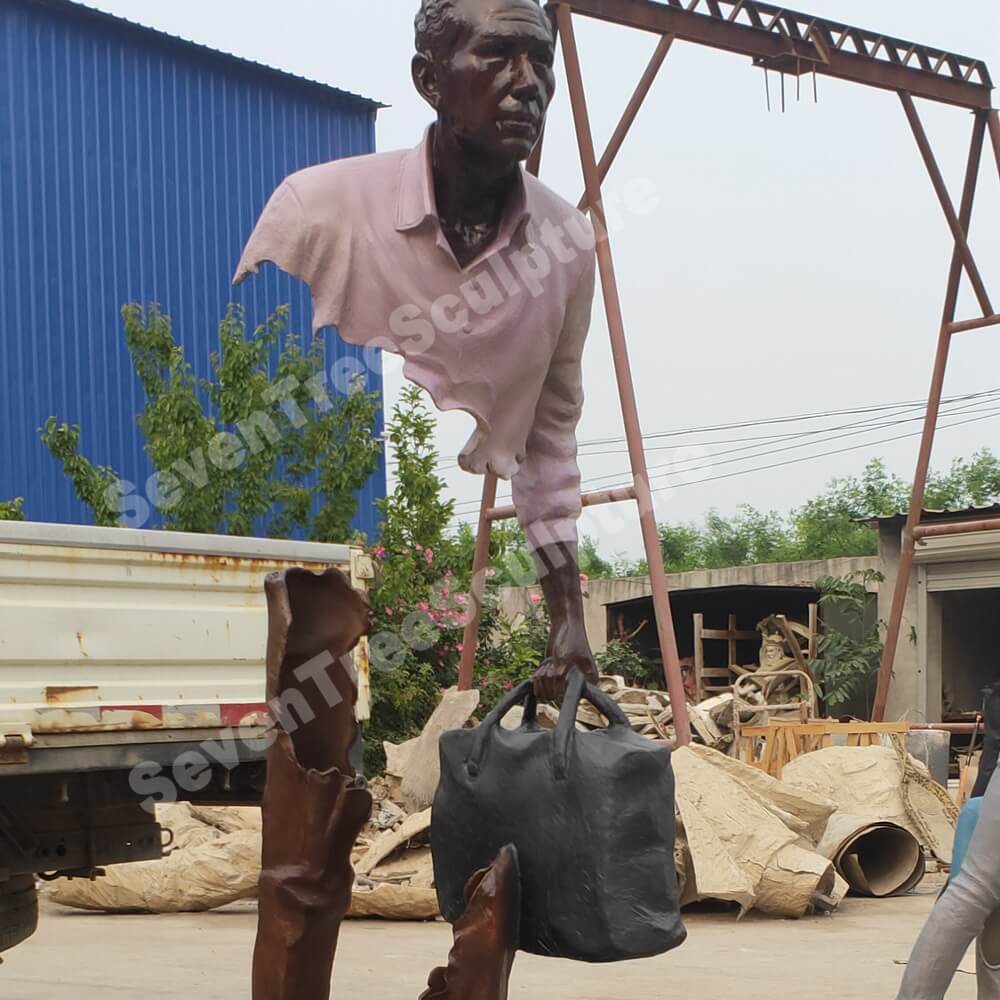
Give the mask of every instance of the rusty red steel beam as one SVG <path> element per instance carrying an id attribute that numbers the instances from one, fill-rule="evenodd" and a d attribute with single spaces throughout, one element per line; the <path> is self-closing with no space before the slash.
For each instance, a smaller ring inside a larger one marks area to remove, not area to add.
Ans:
<path id="1" fill-rule="evenodd" d="M 969 222 L 963 223 L 955 211 L 951 198 L 911 95 L 900 91 L 899 96 L 943 211 L 956 243 L 958 251 L 984 316 L 992 315 L 994 310 L 984 283 L 968 243 L 967 237 Z M 976 120 L 976 129 L 985 132 L 986 122 L 981 114 Z"/>
<path id="2" fill-rule="evenodd" d="M 949 327 L 949 333 L 954 334 L 981 329 L 996 325 L 1000 325 L 1000 314 L 995 314 L 977 319 L 952 323 Z"/>
<path id="3" fill-rule="evenodd" d="M 654 82 L 673 43 L 673 36 L 662 36 L 658 42 L 653 54 L 609 141 L 608 145 L 598 165 L 598 174 L 601 184 L 605 180 Z M 584 212 L 587 207 L 587 197 L 585 192 L 578 201 L 577 209 Z"/>
<path id="4" fill-rule="evenodd" d="M 995 109 L 991 109 L 988 114 L 987 118 L 987 122 L 997 168 L 1000 174 L 1000 113 Z"/>
<path id="5" fill-rule="evenodd" d="M 581 495 L 581 503 L 583 507 L 589 507 L 632 500 L 636 500 L 637 496 L 634 487 L 624 487 L 590 493 Z M 494 507 L 487 511 L 486 517 L 490 522 L 510 519 L 516 516 L 516 511 L 513 505 Z"/>
<path id="6" fill-rule="evenodd" d="M 969 533 L 975 533 L 989 531 L 1000 531 L 1000 517 L 991 519 L 985 519 L 953 521 L 938 523 L 922 524 L 914 527 L 913 534 L 917 540 L 933 537 L 950 536 Z"/>
<path id="7" fill-rule="evenodd" d="M 573 12 L 604 21 L 651 32 L 749 57 L 759 64 L 794 73 L 798 69 L 878 88 L 895 91 L 906 90 L 918 97 L 976 110 L 990 109 L 992 82 L 983 62 L 808 15 L 748 0 L 743 9 L 752 23 L 744 23 L 681 6 L 680 0 L 565 0 Z M 876 43 L 897 53 L 904 49 L 907 59 L 916 54 L 920 66 L 913 66 L 902 60 L 880 59 L 873 53 Z M 835 34 L 843 41 L 860 38 L 866 54 L 855 53 L 831 43 Z M 967 67 L 970 79 L 943 74 L 946 66 L 951 73 L 955 65 Z M 809 34 L 823 38 L 819 46 L 807 38 Z M 794 35 L 787 30 L 790 23 L 800 28 Z M 978 74 L 979 82 L 971 80 L 972 73 Z M 872 42 L 871 51 L 864 42 Z"/>
<path id="8" fill-rule="evenodd" d="M 911 724 L 911 731 L 942 731 L 957 735 L 973 734 L 984 730 L 984 723 L 940 723 L 932 724 L 924 723 L 922 724 Z"/>
<path id="9" fill-rule="evenodd" d="M 914 480 L 909 513 L 903 533 L 902 544 L 873 709 L 873 720 L 880 723 L 884 719 L 915 551 L 915 530 L 920 524 L 930 462 L 940 408 L 952 336 L 950 328 L 954 322 L 963 268 L 963 259 L 958 238 L 956 238 L 949 274 L 935 360 Z M 971 220 L 986 131 L 987 116 L 981 112 L 976 114 L 971 139 L 958 218 L 960 234 L 967 233 Z"/>
<path id="10" fill-rule="evenodd" d="M 491 525 L 486 513 L 496 504 L 497 478 L 494 473 L 487 473 L 484 478 L 484 489 L 481 501 L 479 520 L 474 552 L 472 577 L 470 586 L 469 609 L 463 635 L 463 645 L 459 670 L 458 689 L 463 691 L 471 688 L 473 681 L 479 629 L 482 615 L 482 601 L 486 584 L 486 570 L 489 565 Z"/>
<path id="11" fill-rule="evenodd" d="M 561 3 L 555 7 L 589 209 L 597 236 L 596 251 L 631 468 L 654 605 L 654 613 L 664 664 L 664 674 L 673 710 L 677 746 L 690 744 L 691 731 L 661 547 L 648 475 L 619 293 L 601 193 L 601 185 L 571 9 L 568 4 Z"/>

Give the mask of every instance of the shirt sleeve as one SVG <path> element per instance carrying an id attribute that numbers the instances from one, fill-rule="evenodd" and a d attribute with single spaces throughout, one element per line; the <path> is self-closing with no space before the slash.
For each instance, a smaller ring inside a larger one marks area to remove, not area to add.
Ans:
<path id="1" fill-rule="evenodd" d="M 276 190 L 267 203 L 245 247 L 232 282 L 238 285 L 251 274 L 256 274 L 264 261 L 272 262 L 287 273 L 306 282 L 312 294 L 314 331 L 340 323 L 347 271 L 350 265 L 350 238 L 345 226 L 326 224 L 312 217 L 292 179 L 298 178 L 309 190 L 309 179 L 301 173 L 285 180 Z"/>
<path id="2" fill-rule="evenodd" d="M 542 389 L 527 442 L 524 461 L 511 481 L 514 504 L 531 550 L 555 543 L 577 542 L 577 523 L 581 510 L 576 430 L 583 406 L 582 354 L 590 323 L 595 284 L 595 257 L 590 254 L 567 308 L 558 344 Z"/>

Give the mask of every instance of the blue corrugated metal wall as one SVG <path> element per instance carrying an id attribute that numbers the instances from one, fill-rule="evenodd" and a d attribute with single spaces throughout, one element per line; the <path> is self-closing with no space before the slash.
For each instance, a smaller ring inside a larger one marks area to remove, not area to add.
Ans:
<path id="1" fill-rule="evenodd" d="M 236 290 L 229 283 L 242 247 L 265 200 L 285 175 L 306 165 L 373 151 L 376 105 L 68 4 L 49 0 L 0 0 L 0 333 L 4 366 L 0 407 L 0 501 L 23 495 L 29 520 L 86 523 L 89 519 L 59 466 L 39 440 L 38 429 L 50 415 L 82 426 L 82 451 L 95 462 L 112 466 L 124 478 L 142 484 L 152 472 L 135 421 L 142 397 L 125 348 L 118 312 L 125 302 L 157 302 L 169 314 L 196 375 L 208 375 L 210 353 L 217 348 L 217 324 L 231 300 L 245 305 L 248 324 L 256 325 L 281 302 L 291 305 L 291 329 L 309 335 L 311 308 L 306 287 L 269 266 Z M 384 464 L 360 496 L 356 527 L 371 535 L 378 521 L 372 502 L 386 491 Z M 328 332 L 327 361 L 361 354 Z M 381 378 L 372 372 L 368 386 L 381 391 Z"/>

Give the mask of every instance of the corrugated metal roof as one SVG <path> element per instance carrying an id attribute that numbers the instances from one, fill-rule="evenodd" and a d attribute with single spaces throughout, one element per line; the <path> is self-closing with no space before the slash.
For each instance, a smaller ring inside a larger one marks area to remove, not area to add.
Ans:
<path id="1" fill-rule="evenodd" d="M 979 506 L 973 506 L 956 509 L 933 509 L 925 508 L 922 512 L 922 520 L 965 519 L 980 519 L 995 516 L 1000 517 L 1000 502 Z M 860 519 L 864 523 L 878 523 L 887 522 L 908 517 L 909 512 L 904 510 L 892 514 Z"/>
<path id="2" fill-rule="evenodd" d="M 316 88 L 334 99 L 357 102 L 374 109 L 384 108 L 388 106 L 367 97 L 281 69 L 243 57 L 176 35 L 171 34 L 136 21 L 106 12 L 73 0 L 18 0 L 24 3 L 52 8 L 73 15 L 92 18 L 108 25 L 114 25 L 139 32 L 147 36 L 147 40 L 155 39 L 164 44 L 183 46 L 248 69 L 270 75 L 296 85 Z"/>
<path id="3" fill-rule="evenodd" d="M 143 399 L 123 338 L 119 311 L 126 302 L 157 303 L 172 317 L 174 331 L 197 378 L 209 376 L 211 352 L 218 350 L 217 326 L 230 301 L 243 305 L 251 328 L 282 303 L 291 306 L 290 329 L 309 336 L 313 312 L 307 286 L 270 266 L 235 290 L 230 283 L 240 252 L 266 200 L 286 175 L 312 164 L 374 151 L 376 106 L 318 85 L 306 85 L 189 43 L 163 44 L 161 35 L 62 0 L 0 0 L 0 330 L 4 390 L 0 396 L 0 501 L 24 495 L 26 514 L 31 520 L 82 523 L 91 520 L 61 469 L 39 440 L 38 430 L 50 415 L 82 427 L 82 453 L 141 487 L 152 471 L 136 421 Z M 361 492 L 356 527 L 372 535 L 380 519 L 373 503 L 385 493 L 384 465 Z M 326 366 L 350 357 L 363 365 L 365 352 L 325 333 Z M 368 370 L 368 387 L 381 391 L 381 372 Z"/>

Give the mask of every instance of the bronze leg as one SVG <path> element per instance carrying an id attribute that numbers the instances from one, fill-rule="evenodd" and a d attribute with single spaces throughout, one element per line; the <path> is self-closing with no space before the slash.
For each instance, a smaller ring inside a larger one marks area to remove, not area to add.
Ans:
<path id="1" fill-rule="evenodd" d="M 263 841 L 258 928 L 253 964 L 253 1000 L 325 1000 L 329 997 L 333 963 L 340 925 L 350 905 L 353 874 L 350 858 L 353 845 L 371 810 L 371 796 L 351 761 L 361 748 L 354 713 L 356 686 L 347 655 L 367 630 L 370 614 L 365 600 L 336 569 L 320 575 L 294 569 L 268 577 L 266 584 L 269 619 L 267 662 L 268 701 L 276 715 L 277 736 L 268 753 L 268 772 L 263 804 Z"/>
<path id="2" fill-rule="evenodd" d="M 520 905 L 519 867 L 516 848 L 509 844 L 501 850 L 491 866 L 474 874 L 466 885 L 467 908 L 454 925 L 454 942 L 447 967 L 435 968 L 429 976 L 428 987 L 419 1000 L 507 1000 L 509 979 L 517 946 Z"/>

